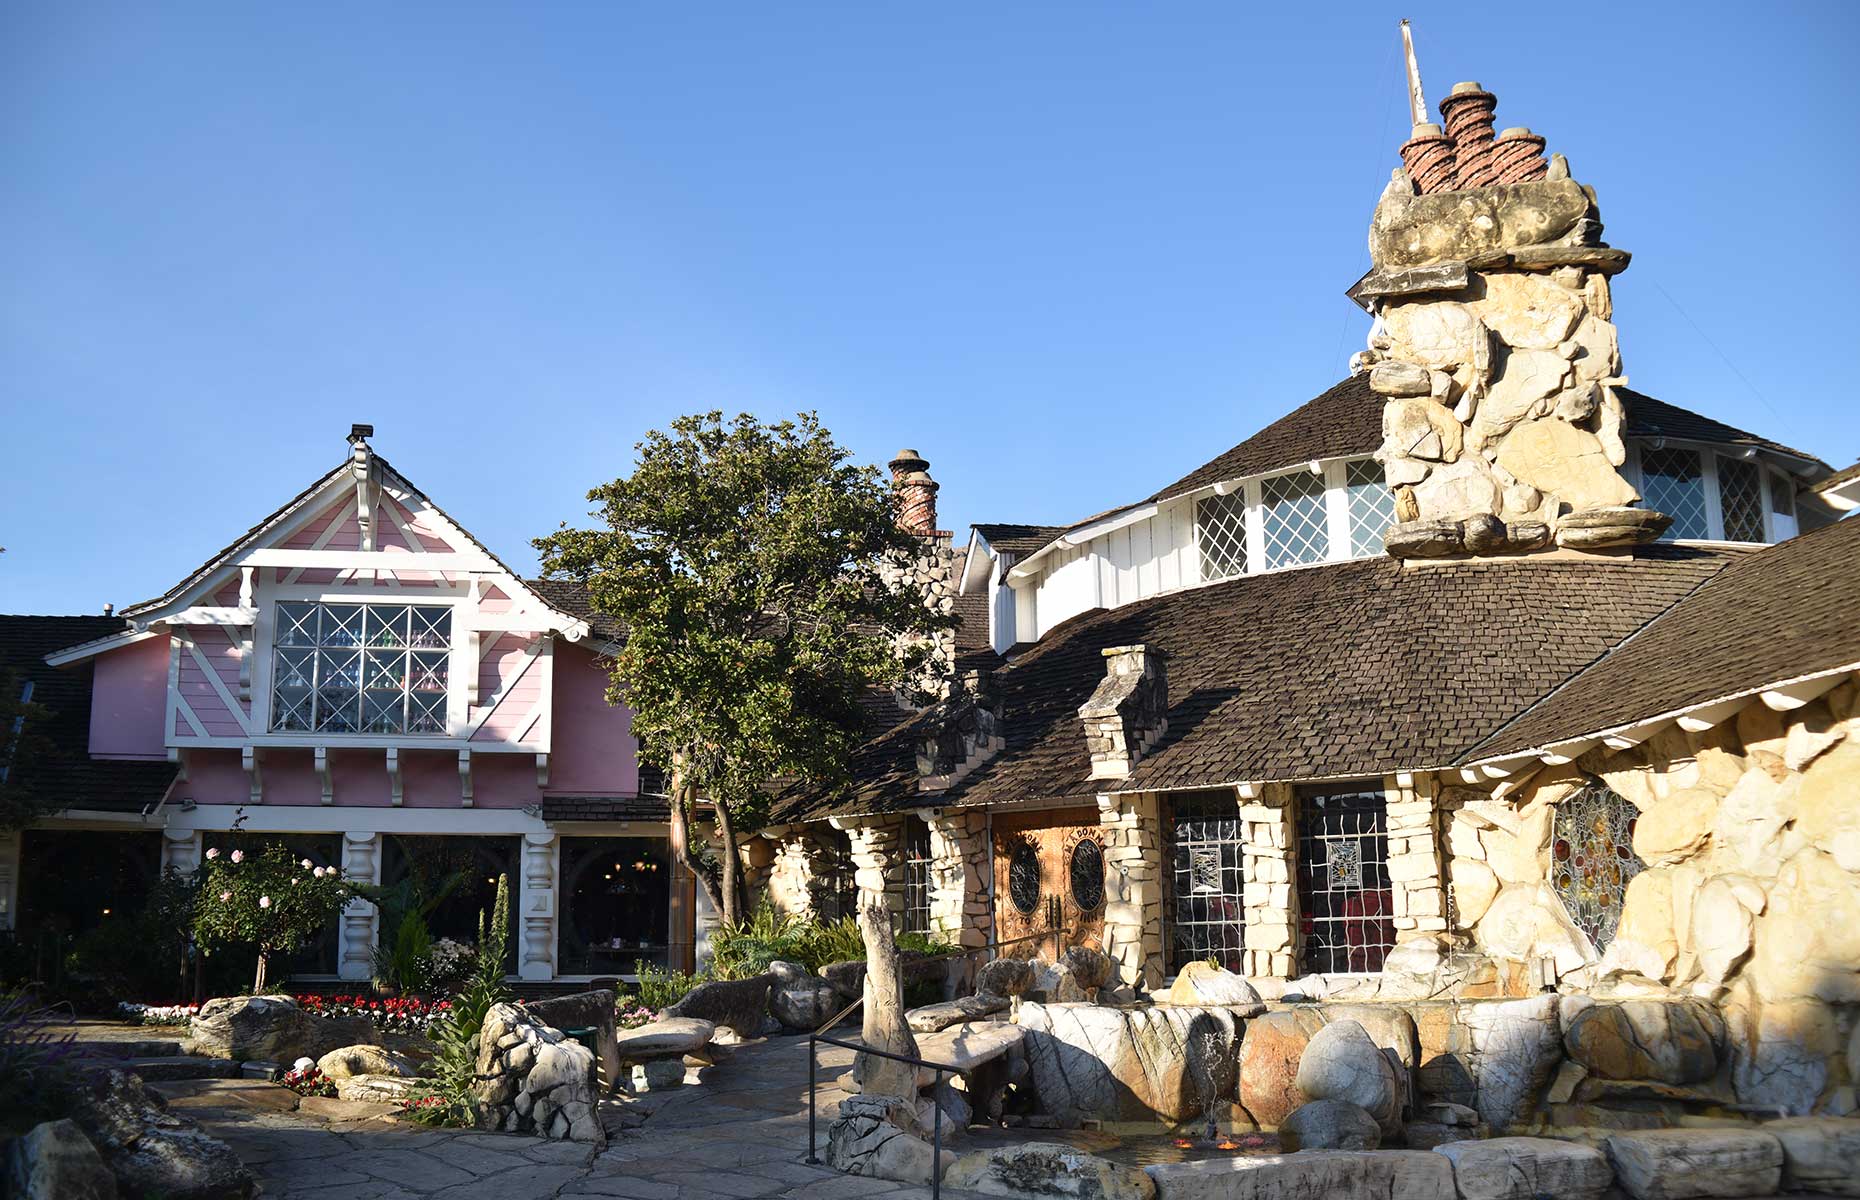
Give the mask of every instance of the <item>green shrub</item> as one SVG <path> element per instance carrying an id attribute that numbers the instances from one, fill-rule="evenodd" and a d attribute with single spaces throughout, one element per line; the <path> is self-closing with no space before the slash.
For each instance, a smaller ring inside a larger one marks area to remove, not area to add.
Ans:
<path id="1" fill-rule="evenodd" d="M 695 974 L 663 969 L 641 959 L 636 963 L 638 1003 L 656 1012 L 660 1012 L 676 1003 L 697 986 L 710 981 L 711 977 L 706 974 Z"/>
<path id="2" fill-rule="evenodd" d="M 479 919 L 478 954 L 474 970 L 461 991 L 453 999 L 448 1015 L 430 1025 L 427 1035 L 437 1048 L 426 1072 L 429 1082 L 425 1092 L 406 1106 L 407 1115 L 426 1124 L 470 1126 L 476 1120 L 476 1102 L 471 1090 L 475 1075 L 477 1052 L 476 1039 L 490 1008 L 511 998 L 503 977 L 509 925 L 509 897 L 507 876 L 499 875 L 490 921 L 481 910 Z"/>

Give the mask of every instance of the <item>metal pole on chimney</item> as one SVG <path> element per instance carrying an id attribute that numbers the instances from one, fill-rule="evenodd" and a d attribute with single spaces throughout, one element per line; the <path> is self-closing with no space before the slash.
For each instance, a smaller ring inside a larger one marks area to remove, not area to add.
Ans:
<path id="1" fill-rule="evenodd" d="M 1412 124 L 1420 125 L 1428 122 L 1427 107 L 1423 92 L 1422 82 L 1415 53 L 1409 19 L 1401 20 L 1401 30 L 1404 46 L 1408 90 Z"/>

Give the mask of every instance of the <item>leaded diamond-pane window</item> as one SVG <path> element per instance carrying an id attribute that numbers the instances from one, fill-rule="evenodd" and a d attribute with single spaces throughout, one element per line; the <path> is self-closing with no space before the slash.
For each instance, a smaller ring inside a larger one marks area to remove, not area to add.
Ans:
<path id="1" fill-rule="evenodd" d="M 1732 541 L 1759 542 L 1764 541 L 1764 499 L 1762 493 L 1762 470 L 1749 461 L 1719 457 L 1718 463 L 1718 480 L 1725 539 Z"/>
<path id="2" fill-rule="evenodd" d="M 1326 559 L 1329 553 L 1328 522 L 1325 489 L 1322 477 L 1302 471 L 1265 479 L 1261 486 L 1267 569 L 1320 562 Z"/>
<path id="3" fill-rule="evenodd" d="M 451 611 L 447 606 L 332 604 L 285 601 L 277 606 L 272 664 L 272 726 L 279 732 L 380 733 L 446 733 Z"/>
<path id="4" fill-rule="evenodd" d="M 1673 523 L 1664 536 L 1668 539 L 1703 539 L 1709 536 L 1702 472 L 1698 453 L 1692 450 L 1678 448 L 1648 449 L 1641 451 L 1644 503 L 1649 509 L 1673 516 Z"/>
<path id="5" fill-rule="evenodd" d="M 1794 483 L 1790 476 L 1772 472 L 1770 476 L 1770 501 L 1772 513 L 1780 516 L 1793 518 L 1795 514 L 1793 497 L 1794 493 Z"/>
<path id="6" fill-rule="evenodd" d="M 922 819 L 912 818 L 907 821 L 903 850 L 904 882 L 904 905 L 902 928 L 904 932 L 928 933 L 930 926 L 931 904 L 931 869 L 932 857 L 930 831 Z"/>
<path id="7" fill-rule="evenodd" d="M 1631 848 L 1638 811 L 1634 805 L 1601 783 L 1593 783 L 1558 806 L 1553 827 L 1552 884 L 1574 923 L 1587 934 L 1598 950 L 1605 950 L 1613 940 L 1620 921 L 1627 885 L 1645 866 Z"/>
<path id="8" fill-rule="evenodd" d="M 1345 482 L 1348 507 L 1352 557 L 1370 557 L 1381 554 L 1384 549 L 1383 537 L 1386 530 L 1395 520 L 1393 495 L 1386 483 L 1382 467 L 1373 460 L 1361 460 L 1347 464 Z"/>
<path id="9" fill-rule="evenodd" d="M 1201 578 L 1205 583 L 1244 575 L 1247 569 L 1246 505 L 1243 491 L 1228 494 L 1208 496 L 1197 502 L 1196 533 L 1201 562 Z"/>
<path id="10" fill-rule="evenodd" d="M 1230 790 L 1183 794 L 1173 801 L 1170 968 L 1177 972 L 1192 961 L 1214 959 L 1230 970 L 1241 971 L 1244 940 L 1242 849 L 1237 796 Z"/>
<path id="11" fill-rule="evenodd" d="M 1387 869 L 1386 803 L 1381 791 L 1299 790 L 1298 895 L 1301 923 L 1303 971 L 1312 972 L 1376 972 L 1394 943 L 1393 892 Z"/>

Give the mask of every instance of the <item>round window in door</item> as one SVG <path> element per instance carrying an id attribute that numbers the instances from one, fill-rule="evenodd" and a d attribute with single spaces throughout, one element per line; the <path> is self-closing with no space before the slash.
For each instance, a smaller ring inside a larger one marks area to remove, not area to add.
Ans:
<path id="1" fill-rule="evenodd" d="M 1105 867 L 1102 845 L 1095 838 L 1087 837 L 1078 840 L 1071 850 L 1068 863 L 1068 876 L 1073 902 L 1083 912 L 1093 912 L 1102 907 L 1105 897 L 1104 885 Z"/>
<path id="2" fill-rule="evenodd" d="M 1015 909 L 1024 916 L 1031 916 L 1039 905 L 1041 894 L 1041 868 L 1037 847 L 1030 839 L 1020 839 L 1014 847 L 1009 861 L 1008 878 L 1009 897 Z"/>

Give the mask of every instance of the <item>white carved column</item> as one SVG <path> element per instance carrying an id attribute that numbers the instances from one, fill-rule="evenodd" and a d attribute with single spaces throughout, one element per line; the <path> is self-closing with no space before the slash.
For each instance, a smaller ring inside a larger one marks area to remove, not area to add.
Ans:
<path id="1" fill-rule="evenodd" d="M 519 977 L 526 980 L 549 980 L 555 975 L 555 959 L 559 838 L 553 830 L 524 834 L 520 904 L 521 922 L 521 942 L 518 970 Z"/>
<path id="2" fill-rule="evenodd" d="M 992 917 L 989 893 L 990 853 L 986 812 L 979 809 L 953 809 L 928 816 L 932 862 L 930 870 L 930 931 L 939 938 L 966 947 L 986 946 Z"/>
<path id="3" fill-rule="evenodd" d="M 365 981 L 371 978 L 378 920 L 376 907 L 370 902 L 357 898 L 349 901 L 342 912 L 339 934 L 338 976 L 344 980 Z M 370 885 L 379 885 L 381 835 L 373 832 L 346 832 L 343 836 L 341 865 L 344 877 L 352 881 Z"/>
<path id="4" fill-rule="evenodd" d="M 183 875 L 190 874 L 198 868 L 201 862 L 203 835 L 200 831 L 184 829 L 163 828 L 161 869 L 165 873 L 171 869 Z"/>
<path id="5" fill-rule="evenodd" d="M 847 833 L 849 837 L 859 904 L 862 908 L 875 904 L 882 905 L 896 918 L 904 913 L 903 822 L 897 818 L 830 818 L 830 822 Z"/>
<path id="6" fill-rule="evenodd" d="M 22 833 L 15 832 L 0 832 L 0 930 L 11 930 L 16 927 L 18 904 L 18 884 L 22 839 Z"/>

